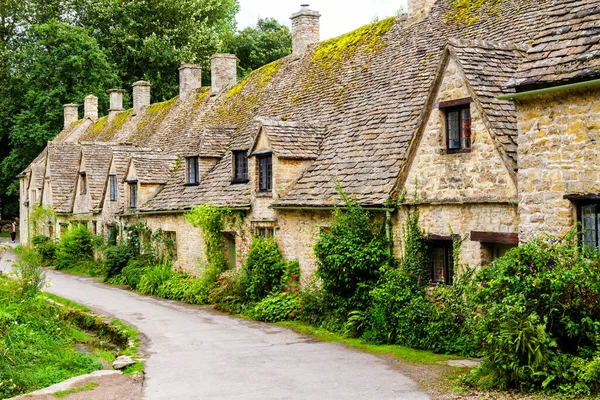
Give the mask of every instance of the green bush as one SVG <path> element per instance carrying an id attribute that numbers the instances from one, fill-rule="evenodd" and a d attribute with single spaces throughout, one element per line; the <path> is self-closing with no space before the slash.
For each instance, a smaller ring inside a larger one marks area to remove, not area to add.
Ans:
<path id="1" fill-rule="evenodd" d="M 275 322 L 287 320 L 293 320 L 298 318 L 301 312 L 300 304 L 298 297 L 286 292 L 281 293 L 277 293 L 267 296 L 250 309 L 248 313 L 251 317 L 260 321 L 271 322 Z"/>
<path id="2" fill-rule="evenodd" d="M 282 281 L 287 267 L 286 263 L 281 255 L 274 238 L 255 237 L 248 252 L 246 262 L 243 268 L 243 272 L 246 276 L 247 282 L 247 292 L 250 301 L 259 301 L 270 294 L 280 290 Z"/>
<path id="3" fill-rule="evenodd" d="M 174 276 L 174 272 L 170 264 L 163 264 L 153 267 L 147 268 L 142 276 L 136 289 L 142 294 L 157 295 L 160 287 Z"/>
<path id="4" fill-rule="evenodd" d="M 525 389 L 540 389 L 571 394 L 593 395 L 598 393 L 598 383 L 590 380 L 597 372 L 597 357 L 599 353 L 600 323 L 600 253 L 587 251 L 579 246 L 577 232 L 572 232 L 563 239 L 549 237 L 539 238 L 515 248 L 489 266 L 480 269 L 475 278 L 476 289 L 471 296 L 479 311 L 478 338 L 483 347 L 484 355 L 482 367 L 474 373 L 471 382 L 482 385 Z"/>
<path id="5" fill-rule="evenodd" d="M 28 298 L 33 297 L 43 288 L 46 282 L 46 276 L 42 266 L 42 256 L 32 248 L 24 247 L 22 252 L 17 258 L 13 266 L 13 270 L 17 278 L 23 296 Z"/>
<path id="6" fill-rule="evenodd" d="M 336 208 L 333 214 L 333 220 L 330 229 L 323 229 L 314 247 L 317 267 L 316 274 L 322 281 L 323 288 L 329 296 L 328 303 L 332 304 L 332 309 L 337 309 L 343 314 L 347 314 L 353 310 L 364 310 L 368 304 L 368 293 L 375 285 L 381 268 L 394 263 L 393 257 L 389 249 L 390 244 L 385 235 L 384 227 L 381 223 L 373 222 L 373 216 L 356 202 L 345 197 L 342 192 L 345 203 L 345 209 Z"/>
<path id="7" fill-rule="evenodd" d="M 163 298 L 185 302 L 191 304 L 206 304 L 207 290 L 202 281 L 192 276 L 185 272 L 178 270 L 166 281 L 159 286 L 156 292 L 156 295 Z"/>
<path id="8" fill-rule="evenodd" d="M 125 282 L 131 289 L 136 290 L 140 282 L 141 278 L 149 267 L 146 260 L 138 258 L 131 258 L 128 263 L 126 267 L 124 267 L 121 273 L 125 278 Z"/>
<path id="9" fill-rule="evenodd" d="M 217 309 L 233 313 L 234 314 L 239 314 L 243 312 L 248 302 L 247 285 L 247 276 L 240 270 L 232 269 L 222 273 L 217 280 L 217 283 L 212 286 L 209 295 L 210 304 L 214 304 Z"/>
<path id="10" fill-rule="evenodd" d="M 94 249 L 97 241 L 93 234 L 83 225 L 76 225 L 64 233 L 56 247 L 56 256 L 55 267 L 60 270 L 77 268 L 78 266 L 91 264 L 94 260 Z"/>
<path id="11" fill-rule="evenodd" d="M 106 247 L 104 251 L 104 255 L 102 263 L 102 268 L 105 279 L 106 280 L 115 276 L 121 273 L 128 263 L 131 258 L 131 252 L 129 246 L 118 245 L 116 246 L 110 246 Z"/>
<path id="12" fill-rule="evenodd" d="M 42 258 L 42 262 L 44 266 L 49 266 L 53 264 L 55 259 L 56 251 L 56 245 L 49 237 L 41 235 L 37 235 L 32 238 L 32 244 L 38 253 Z"/>

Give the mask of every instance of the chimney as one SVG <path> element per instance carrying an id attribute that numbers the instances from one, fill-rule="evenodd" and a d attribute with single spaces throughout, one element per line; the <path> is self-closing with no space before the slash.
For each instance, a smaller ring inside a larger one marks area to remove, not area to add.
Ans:
<path id="1" fill-rule="evenodd" d="M 71 124 L 72 124 L 78 120 L 78 105 L 76 104 L 66 104 L 63 106 L 64 110 L 64 127 L 65 129 L 71 126 Z"/>
<path id="2" fill-rule="evenodd" d="M 111 120 L 120 112 L 123 111 L 123 98 L 124 90 L 120 89 L 108 89 L 110 106 L 108 111 L 108 119 Z"/>
<path id="3" fill-rule="evenodd" d="M 182 62 L 179 71 L 180 93 L 180 98 L 182 99 L 195 92 L 195 90 L 201 87 L 201 66 L 194 64 L 187 64 Z"/>
<path id="4" fill-rule="evenodd" d="M 133 115 L 137 114 L 143 107 L 150 105 L 150 83 L 146 81 L 138 81 L 133 84 Z"/>
<path id="5" fill-rule="evenodd" d="M 435 4 L 436 0 L 408 0 L 408 13 L 409 17 L 417 19 L 421 19 L 426 17 L 429 13 L 434 4 Z"/>
<path id="6" fill-rule="evenodd" d="M 308 9 L 309 5 L 304 3 L 300 11 L 292 15 L 291 19 L 292 23 L 292 45 L 293 49 L 292 54 L 300 56 L 306 52 L 308 45 L 320 42 L 320 34 L 319 19 L 321 15 L 319 12 Z"/>
<path id="7" fill-rule="evenodd" d="M 98 98 L 91 94 L 87 96 L 86 96 L 84 100 L 84 118 L 88 117 L 94 121 L 98 119 Z"/>
<path id="8" fill-rule="evenodd" d="M 224 88 L 237 83 L 237 57 L 233 54 L 216 54 L 211 57 L 211 90 L 213 94 L 220 92 Z"/>

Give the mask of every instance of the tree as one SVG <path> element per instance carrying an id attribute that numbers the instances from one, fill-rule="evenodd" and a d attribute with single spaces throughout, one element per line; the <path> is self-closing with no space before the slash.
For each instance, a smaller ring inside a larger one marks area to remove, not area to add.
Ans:
<path id="1" fill-rule="evenodd" d="M 0 186 L 3 196 L 18 196 L 18 182 L 16 177 L 43 149 L 47 141 L 52 139 L 61 130 L 63 122 L 63 104 L 80 101 L 87 95 L 91 93 L 99 96 L 99 110 L 106 110 L 108 106 L 107 88 L 118 86 L 118 78 L 112 66 L 96 41 L 82 28 L 53 21 L 49 23 L 34 26 L 20 50 L 12 55 L 10 73 L 5 76 L 9 90 L 8 97 L 13 104 L 8 106 L 5 101 L 1 101 L 2 113 L 14 113 L 10 115 L 1 115 L 8 118 L 10 126 L 0 125 L 4 132 L 8 131 L 9 152 L 0 165 Z"/>
<path id="2" fill-rule="evenodd" d="M 198 63 L 204 66 L 205 73 L 204 78 L 209 81 L 208 69 L 210 56 L 218 51 L 224 33 L 235 30 L 235 15 L 238 9 L 237 0 L 153 0 L 137 1 L 97 0 L 88 2 L 81 18 L 81 23 L 90 28 L 92 34 L 106 51 L 110 59 L 116 62 L 120 77 L 126 89 L 130 89 L 132 83 L 140 79 L 148 80 L 153 84 L 152 96 L 155 101 L 163 101 L 174 97 L 178 92 L 178 83 L 177 70 L 181 62 Z"/>
<path id="3" fill-rule="evenodd" d="M 226 36 L 223 48 L 225 52 L 236 54 L 239 60 L 238 69 L 238 75 L 243 76 L 260 67 L 288 55 L 292 52 L 292 40 L 290 30 L 284 25 L 279 24 L 274 18 L 260 19 L 259 17 L 256 27 L 248 27 L 235 34 Z"/>

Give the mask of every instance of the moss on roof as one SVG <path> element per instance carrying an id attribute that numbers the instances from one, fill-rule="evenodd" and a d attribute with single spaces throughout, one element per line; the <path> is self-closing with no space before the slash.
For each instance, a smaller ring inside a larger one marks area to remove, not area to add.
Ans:
<path id="1" fill-rule="evenodd" d="M 175 97 L 165 102 L 151 104 L 146 109 L 142 120 L 138 123 L 136 131 L 131 137 L 131 141 L 134 143 L 141 143 L 150 135 L 155 131 L 176 102 L 179 97 Z"/>
<path id="2" fill-rule="evenodd" d="M 469 26 L 473 25 L 480 17 L 479 13 L 482 7 L 486 6 L 487 12 L 491 14 L 496 11 L 502 0 L 452 0 L 446 17 L 456 22 L 465 24 Z"/>
<path id="3" fill-rule="evenodd" d="M 108 122 L 108 116 L 105 116 L 95 121 L 94 122 L 89 129 L 87 135 L 95 137 L 99 134 L 105 129 Z"/>

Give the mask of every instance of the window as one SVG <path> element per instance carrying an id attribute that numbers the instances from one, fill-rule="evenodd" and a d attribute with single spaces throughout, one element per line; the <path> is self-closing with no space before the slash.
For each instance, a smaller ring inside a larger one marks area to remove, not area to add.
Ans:
<path id="1" fill-rule="evenodd" d="M 446 117 L 446 128 L 447 148 L 448 152 L 454 152 L 467 151 L 471 149 L 471 121 L 470 104 L 447 108 L 445 109 Z"/>
<path id="2" fill-rule="evenodd" d="M 80 194 L 86 194 L 87 192 L 87 177 L 85 172 L 81 172 L 80 175 Z"/>
<path id="3" fill-rule="evenodd" d="M 274 235 L 274 228 L 262 227 L 258 228 L 257 229 L 257 236 L 260 237 L 273 237 Z"/>
<path id="4" fill-rule="evenodd" d="M 117 179 L 116 175 L 114 174 L 110 174 L 109 176 L 110 196 L 110 201 L 117 201 L 118 192 Z"/>
<path id="5" fill-rule="evenodd" d="M 598 249 L 600 244 L 599 241 L 600 211 L 600 203 L 585 203 L 580 205 L 579 212 L 579 217 L 582 228 L 582 241 L 584 246 L 591 250 Z"/>
<path id="6" fill-rule="evenodd" d="M 431 283 L 452 284 L 454 271 L 453 248 L 453 242 L 449 240 L 447 241 L 434 241 L 431 243 L 430 262 Z"/>
<path id="7" fill-rule="evenodd" d="M 137 182 L 131 182 L 130 184 L 129 182 L 130 194 L 130 208 L 137 208 L 138 186 Z"/>
<path id="8" fill-rule="evenodd" d="M 246 151 L 233 151 L 234 169 L 234 173 L 233 182 L 238 183 L 243 183 L 248 182 L 248 159 Z"/>
<path id="9" fill-rule="evenodd" d="M 259 172 L 259 191 L 263 192 L 267 192 L 272 190 L 272 156 L 270 155 L 258 156 Z"/>
<path id="10" fill-rule="evenodd" d="M 191 185 L 197 185 L 199 182 L 199 174 L 198 161 L 198 157 L 186 157 L 186 184 Z"/>

